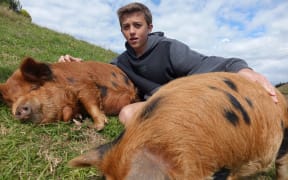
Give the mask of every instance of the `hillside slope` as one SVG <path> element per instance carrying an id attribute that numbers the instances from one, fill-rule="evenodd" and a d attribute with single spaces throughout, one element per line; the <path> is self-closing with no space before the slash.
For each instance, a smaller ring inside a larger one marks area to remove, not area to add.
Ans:
<path id="1" fill-rule="evenodd" d="M 54 62 L 58 59 L 60 55 L 66 54 L 70 54 L 76 57 L 80 57 L 84 59 L 90 59 L 102 61 L 108 61 L 117 55 L 111 51 L 96 46 L 83 41 L 78 40 L 66 34 L 56 32 L 43 27 L 38 26 L 32 23 L 28 19 L 9 10 L 5 6 L 0 6 L 0 72 L 1 70 L 0 81 L 3 81 L 19 64 L 23 57 L 30 56 L 42 61 Z M 3 75 L 2 71 L 3 69 L 5 73 Z"/>
<path id="2" fill-rule="evenodd" d="M 282 93 L 286 98 L 288 104 L 288 82 L 284 84 L 279 87 L 278 88 L 281 93 L 282 91 Z"/>
<path id="3" fill-rule="evenodd" d="M 87 150 L 106 141 L 109 138 L 114 138 L 122 128 L 116 117 L 110 117 L 110 124 L 100 133 L 87 127 L 88 124 L 78 127 L 72 123 L 60 123 L 43 126 L 36 126 L 32 124 L 22 124 L 12 117 L 9 109 L 5 105 L 0 103 L 0 179 L 81 179 L 98 178 L 98 173 L 94 168 L 88 169 L 70 169 L 67 165 L 67 161 Z M 108 62 L 117 55 L 116 53 L 74 38 L 66 34 L 56 32 L 43 27 L 40 27 L 32 23 L 26 18 L 11 11 L 6 7 L 0 5 L 0 82 L 5 82 L 6 80 L 19 65 L 22 59 L 26 56 L 30 56 L 41 61 L 50 62 L 56 62 L 60 55 L 69 54 L 86 59 Z"/>

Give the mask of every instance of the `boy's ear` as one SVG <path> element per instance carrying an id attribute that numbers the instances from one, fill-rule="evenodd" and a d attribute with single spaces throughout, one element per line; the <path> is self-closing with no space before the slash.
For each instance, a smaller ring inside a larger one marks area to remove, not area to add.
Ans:
<path id="1" fill-rule="evenodd" d="M 153 28 L 153 24 L 150 24 L 148 25 L 149 33 L 151 33 Z"/>

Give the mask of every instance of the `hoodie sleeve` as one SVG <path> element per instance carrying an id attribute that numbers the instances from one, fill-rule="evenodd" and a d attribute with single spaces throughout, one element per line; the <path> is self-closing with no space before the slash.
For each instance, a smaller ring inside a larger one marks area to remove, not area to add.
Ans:
<path id="1" fill-rule="evenodd" d="M 179 76 L 183 76 L 188 75 L 202 73 L 222 71 L 229 72 L 237 72 L 242 69 L 245 68 L 249 68 L 247 64 L 244 60 L 237 58 L 226 58 L 214 56 L 206 56 L 199 53 L 190 49 L 187 45 L 176 40 L 171 40 L 173 41 L 171 44 L 170 48 L 170 52 L 171 62 L 174 68 L 175 73 Z"/>

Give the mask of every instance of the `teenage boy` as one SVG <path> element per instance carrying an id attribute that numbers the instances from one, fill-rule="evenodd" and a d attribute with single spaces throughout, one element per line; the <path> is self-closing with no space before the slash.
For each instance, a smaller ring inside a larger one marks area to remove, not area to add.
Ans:
<path id="1" fill-rule="evenodd" d="M 177 40 L 166 38 L 162 32 L 156 32 L 152 33 L 153 24 L 152 23 L 152 15 L 149 9 L 143 4 L 135 2 L 126 5 L 120 8 L 117 12 L 122 33 L 126 40 L 126 51 L 121 54 L 112 61 L 112 64 L 114 64 L 124 71 L 133 82 L 139 90 L 139 94 L 143 101 L 131 104 L 123 107 L 119 115 L 119 119 L 124 125 L 128 123 L 133 114 L 141 107 L 142 107 L 146 99 L 150 97 L 158 88 L 172 80 L 179 77 L 202 73 L 221 71 L 238 73 L 244 77 L 262 85 L 271 96 L 274 102 L 277 103 L 277 99 L 274 88 L 271 84 L 265 77 L 251 69 L 244 60 L 236 58 L 227 58 L 212 56 L 206 56 L 190 49 L 187 45 Z M 69 55 L 59 57 L 59 62 L 80 61 L 82 59 L 73 57 Z"/>

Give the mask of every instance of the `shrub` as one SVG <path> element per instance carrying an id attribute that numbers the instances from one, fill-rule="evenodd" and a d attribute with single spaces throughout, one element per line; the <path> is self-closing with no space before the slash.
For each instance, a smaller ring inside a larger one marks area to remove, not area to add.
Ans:
<path id="1" fill-rule="evenodd" d="M 32 17 L 30 15 L 25 9 L 21 9 L 19 12 L 19 13 L 30 20 L 30 23 L 32 21 Z"/>

